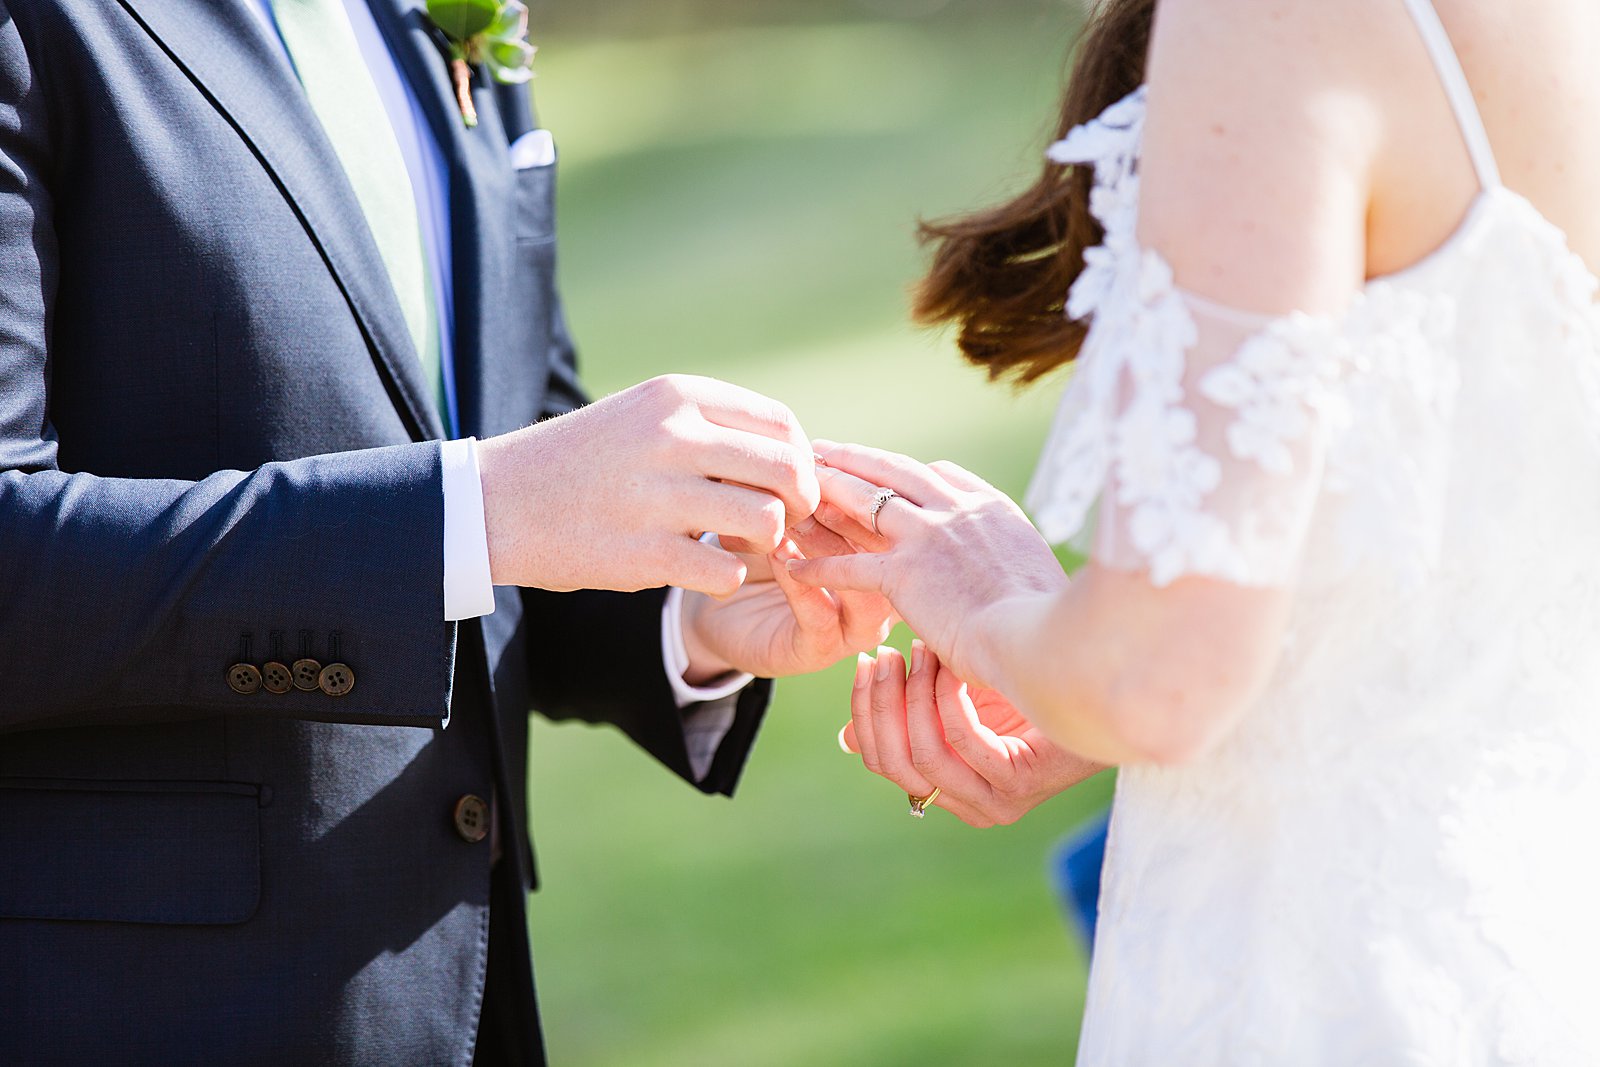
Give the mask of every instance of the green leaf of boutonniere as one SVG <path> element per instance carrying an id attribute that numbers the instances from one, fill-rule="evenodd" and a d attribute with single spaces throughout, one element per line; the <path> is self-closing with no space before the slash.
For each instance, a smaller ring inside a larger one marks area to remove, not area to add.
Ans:
<path id="1" fill-rule="evenodd" d="M 525 40 L 492 41 L 487 48 L 485 58 L 489 68 L 499 82 L 509 84 L 524 84 L 532 77 L 531 63 L 536 49 Z"/>
<path id="2" fill-rule="evenodd" d="M 427 12 L 429 17 L 453 42 L 465 42 L 483 33 L 496 23 L 500 6 L 499 0 L 427 0 Z"/>
<path id="3" fill-rule="evenodd" d="M 485 32 L 491 39 L 525 38 L 527 33 L 528 10 L 523 2 L 518 1 L 498 4 L 499 9 L 493 22 Z"/>
<path id="4" fill-rule="evenodd" d="M 527 41 L 528 11 L 522 0 L 426 0 L 427 16 L 450 43 L 452 83 L 464 121 L 470 128 L 478 123 L 471 92 L 472 67 L 485 66 L 497 81 L 506 84 L 524 84 L 532 77 L 532 62 L 536 49 Z"/>

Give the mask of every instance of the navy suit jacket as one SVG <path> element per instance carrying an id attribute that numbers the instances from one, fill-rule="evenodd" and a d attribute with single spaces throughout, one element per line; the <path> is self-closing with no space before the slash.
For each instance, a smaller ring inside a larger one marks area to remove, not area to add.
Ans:
<path id="1" fill-rule="evenodd" d="M 491 870 L 489 842 L 468 842 L 451 818 L 459 797 L 499 795 L 507 853 L 493 875 L 533 882 L 524 821 L 528 712 L 615 723 L 681 776 L 692 772 L 658 648 L 661 595 L 498 593 L 495 615 L 459 625 L 442 622 L 440 424 L 388 279 L 351 188 L 287 64 L 242 0 L 0 0 L 0 1060 L 4 1063 L 446 1064 L 468 1062 L 483 988 Z M 464 433 L 487 437 L 583 403 L 554 285 L 553 168 L 513 171 L 506 148 L 533 124 L 526 95 L 474 78 L 480 126 L 467 130 L 454 106 L 443 54 L 412 0 L 370 0 L 391 48 L 419 93 L 451 167 L 457 382 Z M 304 655 L 347 663 L 356 680 L 350 694 L 233 692 L 228 667 Z M 731 791 L 768 698 L 761 682 L 741 696 L 738 718 L 701 789 Z"/>

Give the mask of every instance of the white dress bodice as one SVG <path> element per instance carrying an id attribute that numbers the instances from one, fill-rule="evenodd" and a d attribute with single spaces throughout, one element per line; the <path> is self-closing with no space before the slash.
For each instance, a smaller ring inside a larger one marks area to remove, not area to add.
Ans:
<path id="1" fill-rule="evenodd" d="M 1540 1065 L 1600 1065 L 1600 569 L 1600 283 L 1528 200 L 1499 184 L 1475 111 L 1462 117 L 1485 187 L 1450 241 L 1413 268 L 1371 282 L 1342 316 L 1246 316 L 1183 293 L 1160 256 L 1136 241 L 1142 89 L 1051 149 L 1057 161 L 1096 167 L 1093 209 L 1106 233 L 1073 290 L 1068 312 L 1093 321 L 1029 496 L 1040 529 L 1056 540 L 1089 537 L 1102 564 L 1145 571 L 1158 586 L 1192 574 L 1292 589 L 1292 610 L 1275 676 L 1235 732 L 1199 762 L 1178 768 L 1124 767 L 1118 783 L 1079 1065 Z"/>

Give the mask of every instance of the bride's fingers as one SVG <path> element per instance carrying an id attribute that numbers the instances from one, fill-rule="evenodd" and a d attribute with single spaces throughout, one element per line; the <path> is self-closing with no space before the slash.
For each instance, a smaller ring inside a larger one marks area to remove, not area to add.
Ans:
<path id="1" fill-rule="evenodd" d="M 892 710 L 904 718 L 907 712 L 907 681 L 904 676 L 904 664 L 900 654 L 892 649 L 882 649 L 879 658 L 886 657 L 893 663 L 881 685 L 877 679 L 877 661 L 870 655 L 860 654 L 851 697 L 851 720 L 840 733 L 841 747 L 860 754 L 867 769 L 912 795 L 928 796 L 934 787 L 913 769 L 906 771 L 908 756 L 885 759 L 886 747 L 875 734 L 875 704 L 882 705 L 882 711 Z M 992 825 L 996 820 L 984 808 L 969 801 L 970 791 L 958 785 L 944 788 L 932 803 L 964 822 L 977 827 Z M 919 705 L 932 704 L 932 690 L 921 692 L 916 698 Z M 928 683 L 924 680 L 917 684 L 926 687 Z"/>
<path id="2" fill-rule="evenodd" d="M 817 516 L 811 516 L 797 523 L 788 530 L 789 534 L 806 557 L 815 558 L 854 555 L 857 550 L 856 545 L 840 531 L 832 528 Z"/>
<path id="3" fill-rule="evenodd" d="M 926 797 L 933 793 L 938 784 L 940 795 L 931 802 L 966 822 L 984 825 L 984 813 L 969 802 L 970 789 L 952 773 L 949 777 L 950 785 L 930 779 L 918 770 L 913 760 L 907 729 L 911 706 L 931 706 L 933 699 L 932 673 L 920 663 L 906 677 L 903 659 L 898 652 L 887 648 L 880 651 L 877 669 L 869 684 L 871 690 L 867 701 L 877 767 L 868 767 L 913 796 Z M 925 660 L 918 643 L 914 648 L 914 660 Z"/>
<path id="4" fill-rule="evenodd" d="M 919 668 L 914 670 L 907 684 L 905 713 L 907 738 L 912 764 L 916 772 L 956 800 L 981 810 L 994 791 L 986 776 L 964 761 L 947 743 L 944 727 L 937 705 L 937 680 L 946 672 L 932 651 L 922 649 Z"/>
<path id="5" fill-rule="evenodd" d="M 932 673 L 926 667 L 928 656 L 925 648 L 919 640 L 912 645 L 911 669 L 908 677 L 899 669 L 900 657 L 895 656 L 897 669 L 890 675 L 884 672 L 880 655 L 880 668 L 874 679 L 871 701 L 872 727 L 882 768 L 879 773 L 900 785 L 911 794 L 925 796 L 932 793 L 937 782 L 922 772 L 914 758 L 908 725 L 912 707 L 933 703 Z"/>
<path id="6" fill-rule="evenodd" d="M 825 500 L 819 507 L 814 517 L 817 522 L 858 548 L 867 551 L 883 551 L 890 547 L 888 539 L 855 521 L 841 508 Z"/>
<path id="7" fill-rule="evenodd" d="M 838 591 L 847 590 L 876 593 L 883 593 L 887 573 L 884 565 L 886 557 L 874 554 L 854 555 L 805 560 L 791 560 L 786 565 L 788 574 L 802 584 Z"/>
<path id="8" fill-rule="evenodd" d="M 864 764 L 868 770 L 877 773 L 878 761 L 877 751 L 871 731 L 871 717 L 870 702 L 873 676 L 876 666 L 875 657 L 862 652 L 858 657 L 850 701 L 851 721 L 849 729 L 855 743 L 855 750 L 862 758 Z"/>
<path id="9" fill-rule="evenodd" d="M 891 488 L 922 505 L 956 502 L 957 495 L 950 482 L 924 464 L 908 456 L 862 445 L 815 441 L 812 446 L 825 465 L 818 468 L 819 480 L 823 471 L 830 469 L 844 472 L 877 485 Z"/>
<path id="10" fill-rule="evenodd" d="M 884 641 L 897 618 L 892 608 L 882 596 L 876 593 L 852 591 L 837 591 L 833 599 L 843 637 L 847 645 L 860 648 L 875 647 Z M 810 559 L 854 555 L 859 550 L 851 542 L 812 517 L 791 528 L 790 533 L 802 553 Z"/>
<path id="11" fill-rule="evenodd" d="M 912 763 L 906 729 L 907 683 L 905 658 L 894 648 L 882 647 L 878 653 L 865 702 L 867 729 L 871 734 L 874 759 L 866 762 L 868 769 L 894 783 L 911 794 L 923 796 L 933 793 L 933 785 L 917 773 Z M 857 734 L 861 734 L 861 720 L 856 718 Z"/>
<path id="12" fill-rule="evenodd" d="M 1016 769 L 1005 756 L 996 733 L 982 722 L 965 684 L 955 673 L 941 666 L 935 685 L 936 714 L 941 737 L 949 749 L 993 786 L 1004 789 L 1012 785 Z"/>
<path id="13" fill-rule="evenodd" d="M 818 467 L 817 474 L 823 497 L 821 507 L 831 506 L 841 512 L 856 526 L 871 533 L 872 539 L 885 547 L 908 535 L 917 525 L 915 520 L 919 515 L 918 498 L 898 492 L 844 471 Z"/>
<path id="14" fill-rule="evenodd" d="M 929 463 L 928 467 L 956 489 L 970 492 L 993 491 L 993 487 L 983 479 L 956 463 L 946 460 L 939 460 Z"/>

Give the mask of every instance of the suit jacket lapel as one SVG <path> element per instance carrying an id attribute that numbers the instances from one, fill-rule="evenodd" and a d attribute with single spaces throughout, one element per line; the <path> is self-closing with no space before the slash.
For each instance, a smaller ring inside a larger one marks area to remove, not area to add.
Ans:
<path id="1" fill-rule="evenodd" d="M 513 174 L 491 93 L 476 92 L 480 115 L 480 126 L 469 130 L 462 120 L 449 77 L 447 60 L 423 13 L 424 0 L 368 0 L 376 20 L 400 66 L 413 87 L 450 168 L 451 230 L 454 309 L 453 367 L 462 435 L 484 435 L 484 407 L 492 384 L 486 380 L 484 328 L 491 281 L 510 275 L 510 264 L 502 261 L 510 248 L 508 207 L 513 201 Z"/>
<path id="2" fill-rule="evenodd" d="M 246 141 L 295 210 L 345 296 L 366 337 L 378 369 L 415 439 L 442 438 L 443 428 L 392 286 L 358 203 L 341 166 L 278 44 L 270 39 L 242 0 L 119 0 L 130 13 L 161 46 Z"/>

